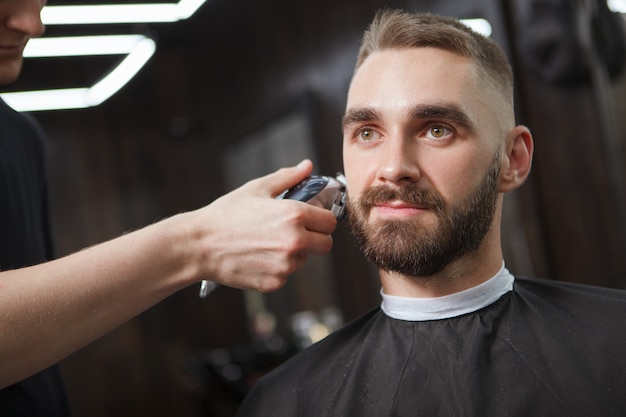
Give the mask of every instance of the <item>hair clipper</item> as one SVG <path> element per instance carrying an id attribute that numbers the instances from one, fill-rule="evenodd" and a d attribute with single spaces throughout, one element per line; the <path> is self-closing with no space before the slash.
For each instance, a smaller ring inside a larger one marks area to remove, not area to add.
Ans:
<path id="1" fill-rule="evenodd" d="M 342 219 L 345 215 L 346 211 L 346 181 L 345 176 L 341 173 L 337 173 L 336 177 L 322 176 L 314 175 L 310 176 L 294 187 L 285 191 L 275 198 L 278 199 L 288 199 L 302 201 L 312 205 L 330 210 L 338 219 Z"/>

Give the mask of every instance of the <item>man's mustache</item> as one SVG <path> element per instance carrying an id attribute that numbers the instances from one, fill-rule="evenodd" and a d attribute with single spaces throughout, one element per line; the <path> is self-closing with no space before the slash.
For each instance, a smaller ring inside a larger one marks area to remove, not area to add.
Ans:
<path id="1" fill-rule="evenodd" d="M 442 196 L 432 189 L 426 189 L 420 186 L 414 184 L 410 184 L 397 188 L 391 188 L 384 185 L 377 186 L 366 189 L 361 195 L 358 203 L 362 210 L 368 211 L 377 204 L 381 204 L 396 200 L 441 212 L 445 209 L 445 202 Z"/>

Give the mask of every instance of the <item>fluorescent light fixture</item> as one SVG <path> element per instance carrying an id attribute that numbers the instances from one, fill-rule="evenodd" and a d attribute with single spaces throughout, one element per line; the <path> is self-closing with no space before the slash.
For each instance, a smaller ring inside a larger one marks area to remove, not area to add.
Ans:
<path id="1" fill-rule="evenodd" d="M 152 23 L 173 22 L 186 19 L 193 15 L 206 0 L 181 0 L 177 3 L 159 3 L 82 5 L 69 5 L 45 6 L 41 13 L 42 22 L 46 25 L 70 25 L 93 24 L 140 23 Z"/>
<path id="2" fill-rule="evenodd" d="M 123 61 L 100 81 L 91 87 L 85 88 L 59 89 L 5 93 L 0 95 L 10 106 L 19 111 L 33 111 L 84 108 L 98 105 L 109 98 L 125 85 L 145 64 L 155 52 L 156 47 L 153 40 L 141 35 L 112 35 L 110 36 L 93 36 L 31 39 L 24 51 L 24 58 L 128 54 Z M 173 22 L 190 18 L 207 0 L 181 0 L 177 3 L 147 3 L 125 4 L 75 5 L 45 6 L 41 12 L 42 22 L 46 25 L 60 25 Z"/>
<path id="3" fill-rule="evenodd" d="M 23 55 L 32 57 L 41 56 L 70 56 L 83 55 L 85 45 L 91 45 L 91 55 L 97 55 L 128 54 L 119 64 L 97 83 L 90 87 L 84 88 L 58 89 L 16 92 L 0 94 L 3 100 L 17 111 L 41 111 L 45 110 L 85 108 L 99 105 L 121 89 L 126 83 L 130 81 L 152 56 L 156 49 L 155 41 L 142 35 L 114 35 L 110 36 L 96 36 L 63 38 L 31 39 Z M 56 43 L 60 43 L 59 48 L 63 49 L 64 38 L 67 46 L 66 54 L 51 55 L 51 51 L 46 52 L 45 48 Z M 33 41 L 35 46 L 30 46 Z"/>
<path id="4" fill-rule="evenodd" d="M 491 36 L 492 32 L 492 27 L 490 23 L 486 19 L 478 18 L 472 19 L 462 19 L 459 21 L 469 27 L 476 32 L 481 34 L 487 37 Z"/>
<path id="5" fill-rule="evenodd" d="M 109 35 L 101 36 L 82 36 L 64 37 L 34 38 L 29 40 L 22 55 L 26 58 L 81 56 L 118 55 L 131 53 L 139 43 L 147 38 L 142 35 Z"/>

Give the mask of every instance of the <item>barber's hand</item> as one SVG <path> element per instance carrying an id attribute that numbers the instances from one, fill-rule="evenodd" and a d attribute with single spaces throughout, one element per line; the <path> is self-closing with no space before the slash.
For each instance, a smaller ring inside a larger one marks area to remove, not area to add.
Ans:
<path id="1" fill-rule="evenodd" d="M 288 276 L 304 264 L 309 254 L 323 254 L 329 252 L 332 246 L 332 233 L 338 224 L 335 216 L 328 210 L 297 201 L 275 199 L 281 192 L 296 185 L 307 177 L 312 172 L 312 163 L 306 160 L 294 167 L 284 168 L 263 177 L 255 179 L 216 200 L 208 206 L 198 211 L 207 223 L 208 231 L 203 238 L 206 257 L 207 276 L 201 278 L 238 288 L 254 289 L 264 292 L 277 290 L 285 284 Z"/>

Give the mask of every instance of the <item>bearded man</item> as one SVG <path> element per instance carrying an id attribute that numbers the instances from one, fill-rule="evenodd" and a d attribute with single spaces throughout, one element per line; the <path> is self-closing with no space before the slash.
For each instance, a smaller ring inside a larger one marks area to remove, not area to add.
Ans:
<path id="1" fill-rule="evenodd" d="M 626 292 L 515 277 L 505 268 L 500 240 L 503 195 L 521 186 L 530 173 L 534 141 L 527 127 L 514 124 L 512 71 L 503 52 L 491 41 L 451 18 L 384 10 L 366 31 L 349 91 L 343 123 L 343 156 L 349 196 L 348 212 L 355 236 L 367 258 L 380 270 L 382 305 L 301 353 L 261 380 L 240 408 L 238 416 L 306 417 L 341 416 L 620 416 L 626 415 Z"/>

